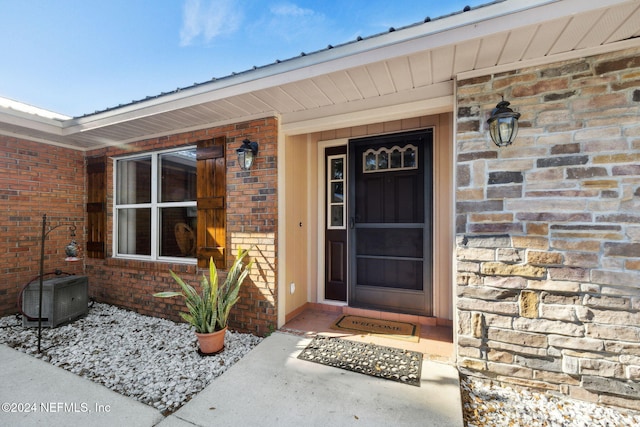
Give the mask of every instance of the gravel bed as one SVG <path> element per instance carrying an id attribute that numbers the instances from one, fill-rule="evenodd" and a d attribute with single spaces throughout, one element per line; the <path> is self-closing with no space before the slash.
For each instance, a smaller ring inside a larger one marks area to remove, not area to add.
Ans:
<path id="1" fill-rule="evenodd" d="M 224 351 L 217 355 L 202 357 L 197 352 L 197 343 L 193 331 L 188 325 L 142 315 L 105 304 L 94 303 L 87 316 L 63 326 L 42 329 L 41 354 L 37 353 L 37 328 L 23 328 L 20 319 L 15 316 L 0 318 L 0 342 L 16 349 L 103 385 L 123 395 L 131 397 L 156 408 L 166 415 L 175 411 L 240 359 L 261 341 L 261 337 L 227 331 Z"/>
<path id="2" fill-rule="evenodd" d="M 609 427 L 640 426 L 640 414 L 633 411 L 619 410 L 609 407 L 562 397 L 555 396 L 536 391 L 503 387 L 490 381 L 469 377 L 461 377 L 461 388 L 464 418 L 466 427 L 475 427 L 488 426 L 495 427 L 510 426 L 535 427 L 539 426 L 580 427 L 587 427 L 604 426 Z"/>

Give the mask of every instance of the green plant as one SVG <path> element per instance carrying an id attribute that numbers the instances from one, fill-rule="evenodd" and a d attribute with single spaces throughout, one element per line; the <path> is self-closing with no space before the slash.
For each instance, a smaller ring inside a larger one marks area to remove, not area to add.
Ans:
<path id="1" fill-rule="evenodd" d="M 227 325 L 228 317 L 231 309 L 239 299 L 239 291 L 242 283 L 250 271 L 253 261 L 252 259 L 246 266 L 242 261 L 249 251 L 239 249 L 234 262 L 227 275 L 226 280 L 219 287 L 217 270 L 211 257 L 209 264 L 209 280 L 204 274 L 200 282 L 201 286 L 201 294 L 198 294 L 194 287 L 184 281 L 170 269 L 171 276 L 181 286 L 182 292 L 170 291 L 155 293 L 153 297 L 167 298 L 182 296 L 190 313 L 179 312 L 180 316 L 187 322 L 195 328 L 197 333 L 210 333 L 224 329 Z"/>
<path id="2" fill-rule="evenodd" d="M 268 331 L 266 335 L 267 336 L 269 336 L 273 334 L 276 330 L 275 326 L 274 325 L 270 323 L 268 326 Z"/>

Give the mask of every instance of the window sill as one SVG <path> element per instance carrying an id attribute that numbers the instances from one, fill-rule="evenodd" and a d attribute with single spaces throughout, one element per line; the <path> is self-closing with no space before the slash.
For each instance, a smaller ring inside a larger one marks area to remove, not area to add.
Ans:
<path id="1" fill-rule="evenodd" d="M 105 266 L 130 269 L 138 269 L 144 271 L 158 271 L 165 272 L 169 269 L 177 273 L 196 273 L 198 268 L 195 260 L 190 260 L 187 262 L 180 262 L 160 260 L 149 260 L 126 258 L 113 257 L 105 259 Z"/>

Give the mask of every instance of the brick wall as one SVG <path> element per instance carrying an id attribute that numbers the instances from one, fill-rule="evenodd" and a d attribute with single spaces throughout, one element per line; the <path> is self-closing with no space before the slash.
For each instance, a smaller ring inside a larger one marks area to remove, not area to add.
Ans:
<path id="1" fill-rule="evenodd" d="M 226 156 L 227 160 L 226 182 L 227 186 L 227 250 L 230 266 L 239 247 L 247 248 L 254 246 L 250 253 L 255 260 L 253 269 L 241 292 L 240 300 L 231 313 L 229 322 L 232 329 L 264 335 L 277 326 L 276 278 L 277 210 L 277 119 L 271 118 L 141 141 L 122 147 L 111 147 L 87 153 L 87 156 L 105 155 L 110 157 L 195 144 L 199 140 L 227 136 Z M 151 296 L 155 292 L 178 287 L 168 273 L 170 268 L 191 284 L 197 284 L 203 272 L 192 265 L 139 261 L 112 258 L 113 226 L 113 165 L 110 160 L 107 165 L 107 256 L 106 260 L 92 259 L 86 261 L 92 295 L 98 300 L 134 310 L 144 314 L 168 318 L 179 321 L 178 310 L 185 310 L 183 301 L 179 299 L 159 299 Z M 258 157 L 250 171 L 242 171 L 236 163 L 236 150 L 245 138 L 259 142 Z M 226 272 L 219 271 L 222 281 Z"/>
<path id="2" fill-rule="evenodd" d="M 461 371 L 519 385 L 537 387 L 591 401 L 640 409 L 640 214 L 640 50 L 636 49 L 460 81 L 458 85 L 457 160 L 457 262 L 458 360 Z M 499 149 L 489 140 L 486 119 L 502 95 L 521 116 L 519 134 L 513 146 Z"/>
<path id="3" fill-rule="evenodd" d="M 57 269 L 74 274 L 82 274 L 82 263 L 69 263 L 64 261 L 65 255 L 64 248 L 70 241 L 69 225 L 75 225 L 78 243 L 84 241 L 84 158 L 81 152 L 0 135 L 0 316 L 18 312 L 17 297 L 22 287 L 39 275 L 39 268 L 43 214 L 47 214 L 51 227 L 61 226 L 50 231 L 45 242 L 45 257 L 44 272 L 48 273 Z"/>

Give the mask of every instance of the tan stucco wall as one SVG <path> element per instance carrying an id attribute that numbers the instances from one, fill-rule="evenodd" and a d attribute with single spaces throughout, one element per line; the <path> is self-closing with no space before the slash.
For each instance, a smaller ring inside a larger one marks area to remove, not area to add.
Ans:
<path id="1" fill-rule="evenodd" d="M 286 261 L 284 265 L 284 273 L 285 277 L 283 282 L 285 299 L 285 310 L 287 314 L 306 303 L 309 299 L 308 289 L 309 285 L 307 277 L 308 273 L 307 260 L 308 237 L 310 226 L 307 221 L 308 213 L 307 167 L 309 146 L 306 135 L 286 138 L 285 145 L 286 154 L 285 171 L 285 213 L 286 235 Z M 291 292 L 291 283 L 295 284 L 295 292 Z"/>

